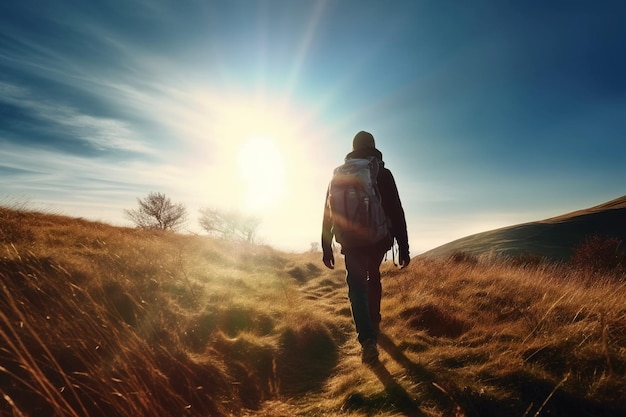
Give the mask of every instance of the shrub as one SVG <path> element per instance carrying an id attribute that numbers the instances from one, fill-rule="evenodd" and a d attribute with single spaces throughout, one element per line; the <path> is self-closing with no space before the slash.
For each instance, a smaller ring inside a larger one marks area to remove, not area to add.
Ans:
<path id="1" fill-rule="evenodd" d="M 620 269 L 626 267 L 626 252 L 619 238 L 595 235 L 586 238 L 585 241 L 574 249 L 571 261 L 574 266 L 592 270 L 598 272 L 602 272 Z"/>

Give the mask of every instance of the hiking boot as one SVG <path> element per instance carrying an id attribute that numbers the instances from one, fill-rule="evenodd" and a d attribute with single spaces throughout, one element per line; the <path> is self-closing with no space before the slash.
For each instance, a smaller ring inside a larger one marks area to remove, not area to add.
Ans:
<path id="1" fill-rule="evenodd" d="M 362 363 L 366 365 L 375 365 L 378 361 L 379 352 L 378 351 L 376 341 L 372 339 L 367 341 L 363 344 L 361 353 Z"/>

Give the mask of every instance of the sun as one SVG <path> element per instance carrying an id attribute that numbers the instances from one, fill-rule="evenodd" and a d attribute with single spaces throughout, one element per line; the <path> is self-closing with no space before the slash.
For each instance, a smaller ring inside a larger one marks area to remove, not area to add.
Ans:
<path id="1" fill-rule="evenodd" d="M 282 94 L 272 94 L 268 91 L 252 94 L 248 91 L 233 91 L 226 89 L 222 91 L 197 90 L 185 95 L 188 105 L 176 113 L 173 126 L 189 147 L 177 169 L 186 177 L 184 185 L 194 208 L 209 208 L 251 216 L 260 221 L 257 239 L 277 247 L 307 249 L 312 241 L 318 241 L 321 211 L 330 174 L 335 164 L 327 147 L 320 145 L 331 143 L 334 127 L 321 123 L 315 106 L 310 106 Z M 180 181 L 175 174 L 172 181 Z"/>
<path id="2" fill-rule="evenodd" d="M 259 234 L 266 242 L 283 245 L 295 244 L 296 240 L 318 235 L 319 221 L 319 211 L 311 208 L 320 208 L 327 185 L 327 177 L 319 175 L 322 169 L 332 169 L 325 161 L 326 153 L 317 145 L 328 137 L 328 133 L 320 128 L 311 110 L 284 98 L 267 95 L 256 95 L 228 93 L 211 95 L 198 92 L 194 96 L 193 105 L 182 127 L 194 146 L 187 169 L 193 176 L 189 182 L 193 190 L 197 207 L 211 207 L 252 216 L 260 220 Z"/>
<path id="3" fill-rule="evenodd" d="M 301 135 L 299 123 L 300 117 L 277 102 L 264 98 L 227 95 L 206 109 L 205 114 L 210 114 L 210 123 L 200 125 L 210 140 L 211 147 L 207 154 L 213 156 L 211 167 L 213 177 L 212 190 L 223 206 L 257 216 L 264 216 L 284 206 L 289 188 L 293 183 L 294 164 L 299 165 L 300 169 L 294 172 L 300 173 L 304 164 L 302 141 L 297 140 Z"/>
<path id="4" fill-rule="evenodd" d="M 243 197 L 243 204 L 246 210 L 256 212 L 269 210 L 280 204 L 285 192 L 286 182 L 285 156 L 283 150 L 272 137 L 253 136 L 244 140 L 239 147 L 237 159 L 238 172 L 244 188 Z"/>

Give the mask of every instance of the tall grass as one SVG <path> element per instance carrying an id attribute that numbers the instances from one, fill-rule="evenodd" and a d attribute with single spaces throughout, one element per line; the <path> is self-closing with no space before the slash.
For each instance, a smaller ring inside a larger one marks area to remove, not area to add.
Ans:
<path id="1" fill-rule="evenodd" d="M 618 271 L 604 272 L 547 263 L 515 260 L 481 260 L 460 256 L 443 260 L 415 258 L 402 272 L 389 263 L 383 264 L 383 332 L 380 337 L 381 365 L 373 368 L 361 366 L 340 256 L 335 271 L 322 269 L 319 253 L 282 253 L 268 247 L 239 244 L 204 237 L 135 230 L 19 209 L 0 209 L 0 411 L 2 416 L 295 416 L 400 416 L 566 415 L 575 416 L 626 415 L 626 280 Z"/>
<path id="2" fill-rule="evenodd" d="M 336 348 L 331 333 L 335 325 L 329 318 L 309 313 L 303 308 L 295 279 L 287 271 L 297 268 L 284 255 L 266 247 L 246 246 L 206 238 L 119 228 L 60 216 L 0 208 L 2 253 L 0 276 L 0 414 L 34 416 L 57 415 L 80 416 L 105 416 L 238 415 L 243 408 L 256 409 L 264 399 L 281 396 L 283 391 L 297 393 L 312 387 L 310 380 L 292 381 L 295 370 L 314 362 L 300 352 L 290 353 L 298 343 L 308 346 L 313 342 L 329 358 L 325 367 L 315 366 L 317 380 L 325 378 L 334 364 Z"/>

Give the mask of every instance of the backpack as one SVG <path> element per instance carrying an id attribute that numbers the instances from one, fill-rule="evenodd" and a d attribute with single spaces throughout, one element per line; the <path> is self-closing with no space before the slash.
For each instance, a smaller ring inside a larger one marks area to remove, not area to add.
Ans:
<path id="1" fill-rule="evenodd" d="M 346 159 L 344 164 L 334 169 L 332 179 L 330 183 L 327 203 L 329 207 L 332 224 L 331 230 L 336 240 L 344 248 L 360 247 L 374 245 L 386 238 L 390 238 L 390 228 L 389 221 L 383 209 L 380 193 L 377 184 L 379 165 L 378 159 L 371 157 L 361 159 Z"/>

